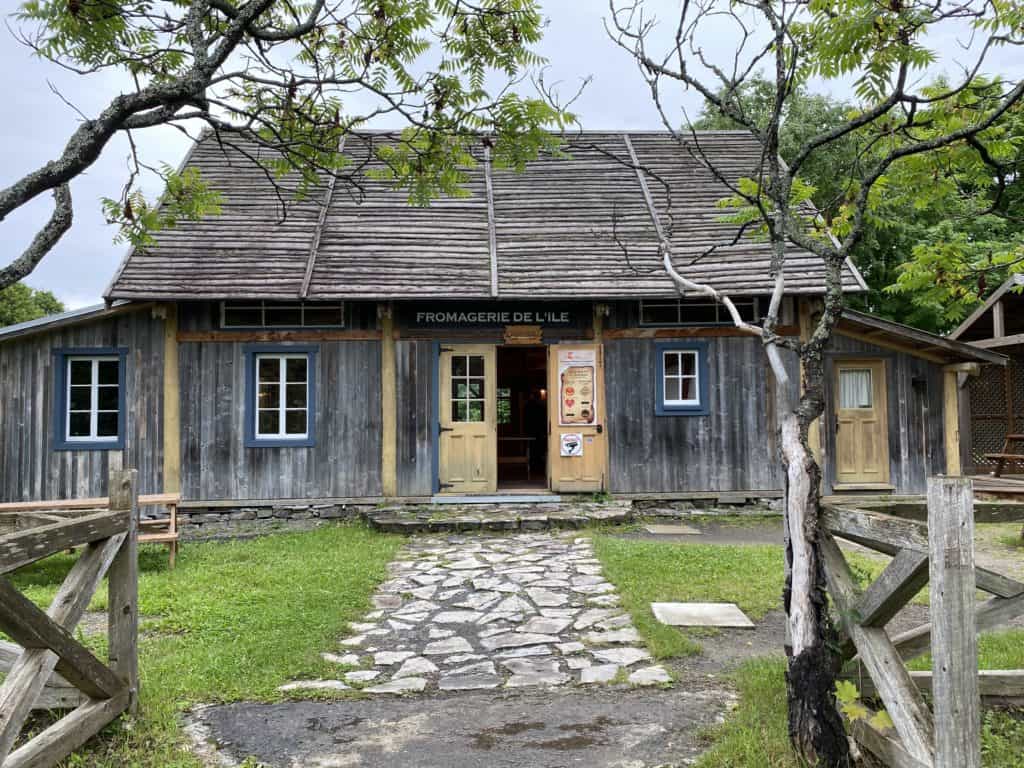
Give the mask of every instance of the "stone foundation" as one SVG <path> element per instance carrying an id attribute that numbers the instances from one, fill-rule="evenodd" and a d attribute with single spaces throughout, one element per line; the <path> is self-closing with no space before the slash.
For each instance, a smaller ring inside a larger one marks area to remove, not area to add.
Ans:
<path id="1" fill-rule="evenodd" d="M 224 508 L 189 508 L 178 510 L 179 529 L 183 540 L 244 538 L 284 531 L 310 530 L 327 521 L 363 519 L 378 530 L 401 533 L 544 530 L 554 528 L 571 529 L 603 524 L 624 524 L 639 518 L 684 519 L 697 516 L 718 515 L 741 515 L 760 516 L 781 514 L 783 500 L 723 495 L 694 500 L 610 499 L 599 501 L 519 502 L 513 497 L 501 504 L 428 504 L 424 505 L 322 504 L 291 504 L 276 506 L 244 506 Z"/>

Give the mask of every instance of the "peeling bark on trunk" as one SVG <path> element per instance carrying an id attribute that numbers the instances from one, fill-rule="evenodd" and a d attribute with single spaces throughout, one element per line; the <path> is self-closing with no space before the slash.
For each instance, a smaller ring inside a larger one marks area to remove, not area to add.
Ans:
<path id="1" fill-rule="evenodd" d="M 787 473 L 785 524 L 787 533 L 785 606 L 790 626 L 792 648 L 786 676 L 790 739 L 794 747 L 810 764 L 830 768 L 845 768 L 851 764 L 845 729 L 837 708 L 834 686 L 840 665 L 838 656 L 833 650 L 836 646 L 836 633 L 829 616 L 825 584 L 817 538 L 820 507 L 819 485 L 820 470 L 807 444 L 807 426 L 795 411 L 783 415 L 781 427 L 781 445 Z"/>

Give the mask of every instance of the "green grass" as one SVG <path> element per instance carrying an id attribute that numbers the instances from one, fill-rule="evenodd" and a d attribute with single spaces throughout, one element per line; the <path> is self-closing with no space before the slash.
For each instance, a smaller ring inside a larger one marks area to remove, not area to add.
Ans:
<path id="1" fill-rule="evenodd" d="M 983 633 L 979 639 L 979 669 L 1024 669 L 1024 630 L 1016 629 L 1010 629 Z M 913 670 L 931 670 L 931 654 L 926 654 L 911 661 L 907 666 Z"/>
<path id="2" fill-rule="evenodd" d="M 775 546 L 752 546 L 734 547 L 635 540 L 599 535 L 594 538 L 595 550 L 608 578 L 619 590 L 623 606 L 629 611 L 637 628 L 644 636 L 652 655 L 660 659 L 700 652 L 700 643 L 678 629 L 661 624 L 654 619 L 650 609 L 650 602 L 673 601 L 733 601 L 754 620 L 762 618 L 768 611 L 780 608 L 782 588 L 782 548 Z"/>
<path id="3" fill-rule="evenodd" d="M 706 732 L 709 748 L 696 764 L 696 768 L 800 768 L 801 764 L 791 750 L 788 743 L 784 659 L 750 659 L 731 676 L 740 696 L 739 706 L 727 719 L 725 723 Z M 986 768 L 1024 768 L 1024 722 L 1010 713 L 991 711 L 984 713 L 982 727 L 982 765 Z"/>
<path id="4" fill-rule="evenodd" d="M 320 652 L 331 649 L 349 621 L 358 620 L 369 607 L 373 589 L 386 575 L 385 567 L 402 541 L 399 537 L 380 535 L 360 525 L 327 526 L 308 533 L 280 534 L 243 542 L 185 544 L 179 553 L 177 569 L 168 572 L 165 548 L 143 548 L 140 560 L 140 611 L 143 616 L 143 636 L 140 641 L 141 712 L 137 720 L 120 720 L 86 750 L 72 758 L 67 765 L 100 768 L 196 768 L 201 764 L 183 749 L 178 721 L 181 711 L 194 703 L 281 699 L 276 687 L 291 678 L 324 676 L 330 669 L 319 657 Z M 64 554 L 19 571 L 13 580 L 33 599 L 44 605 L 51 600 L 72 559 Z M 98 610 L 105 604 L 105 585 L 91 607 Z"/>

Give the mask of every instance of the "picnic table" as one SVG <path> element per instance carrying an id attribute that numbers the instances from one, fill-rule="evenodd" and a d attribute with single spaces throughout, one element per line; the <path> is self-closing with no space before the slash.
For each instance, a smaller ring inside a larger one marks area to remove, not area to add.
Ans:
<path id="1" fill-rule="evenodd" d="M 1015 453 L 1011 451 L 1011 445 L 1024 443 L 1024 434 L 1015 433 L 1013 434 L 1007 434 L 1004 443 L 1002 452 L 985 454 L 985 458 L 996 462 L 996 467 L 993 473 L 994 477 L 1000 477 L 1004 469 L 1007 462 L 1020 464 L 1024 464 L 1024 453 Z"/>

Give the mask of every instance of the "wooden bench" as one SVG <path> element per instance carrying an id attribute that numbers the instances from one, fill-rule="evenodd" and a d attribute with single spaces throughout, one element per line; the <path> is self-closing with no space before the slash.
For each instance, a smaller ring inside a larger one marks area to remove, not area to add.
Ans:
<path id="1" fill-rule="evenodd" d="M 1007 434 L 1004 443 L 1002 452 L 985 454 L 985 458 L 996 462 L 996 468 L 993 474 L 996 477 L 1000 477 L 1004 469 L 1007 462 L 1024 464 L 1024 453 L 1015 453 L 1011 451 L 1011 445 L 1015 443 L 1024 443 L 1024 434 Z"/>
<path id="2" fill-rule="evenodd" d="M 140 519 L 139 543 L 165 544 L 169 550 L 169 568 L 174 569 L 179 539 L 177 520 L 177 508 L 180 501 L 180 493 L 143 495 L 139 495 L 139 507 L 154 506 L 163 506 L 167 512 L 167 517 Z M 109 500 L 105 497 L 82 499 L 0 503 L 0 514 L 8 514 L 15 513 L 20 516 L 35 516 L 48 517 L 50 513 L 72 513 L 84 510 L 108 508 Z"/>

